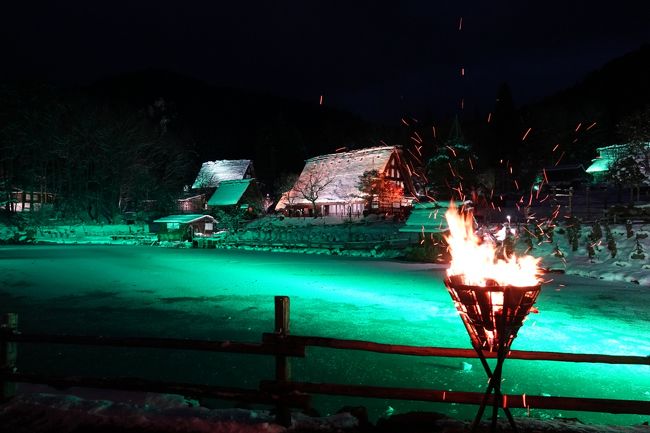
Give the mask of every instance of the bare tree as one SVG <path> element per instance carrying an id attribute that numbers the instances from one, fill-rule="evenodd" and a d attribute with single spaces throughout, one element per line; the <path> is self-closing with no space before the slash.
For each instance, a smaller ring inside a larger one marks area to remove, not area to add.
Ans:
<path id="1" fill-rule="evenodd" d="M 293 173 L 281 173 L 278 179 L 274 183 L 275 197 L 286 203 L 285 208 L 292 208 L 299 196 L 297 191 L 293 190 L 298 179 L 298 175 Z"/>
<path id="2" fill-rule="evenodd" d="M 303 198 L 312 204 L 313 214 L 314 218 L 318 216 L 316 203 L 322 193 L 333 180 L 333 179 L 323 167 L 316 166 L 307 173 L 300 176 L 293 189 Z"/>

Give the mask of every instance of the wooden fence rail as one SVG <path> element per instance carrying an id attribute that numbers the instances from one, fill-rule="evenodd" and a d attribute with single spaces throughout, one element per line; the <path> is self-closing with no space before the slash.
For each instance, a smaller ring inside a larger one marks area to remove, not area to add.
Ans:
<path id="1" fill-rule="evenodd" d="M 433 390 L 414 388 L 401 388 L 358 385 L 347 385 L 324 383 L 292 382 L 284 384 L 268 381 L 262 381 L 259 388 L 268 392 L 281 393 L 295 393 L 318 394 L 404 400 L 480 405 L 484 396 L 484 392 L 473 392 Z M 645 401 L 610 399 L 538 396 L 534 395 L 504 395 L 504 407 L 511 408 L 518 408 L 555 409 L 622 414 L 650 414 L 650 401 Z M 488 399 L 488 405 L 493 404 L 493 394 Z"/>
<path id="2" fill-rule="evenodd" d="M 275 332 L 262 334 L 262 343 L 158 338 L 129 338 L 121 337 L 26 334 L 18 332 L 17 316 L 11 313 L 4 316 L 0 331 L 0 396 L 4 400 L 16 395 L 15 383 L 33 383 L 46 384 L 57 388 L 86 387 L 180 394 L 192 398 L 212 398 L 252 403 L 263 403 L 276 406 L 276 420 L 283 425 L 291 424 L 290 407 L 309 408 L 311 394 L 318 394 L 480 405 L 485 393 L 325 383 L 298 382 L 291 379 L 291 357 L 306 357 L 306 347 L 321 347 L 346 350 L 356 350 L 399 355 L 465 358 L 477 358 L 476 352 L 472 349 L 394 345 L 364 341 L 308 336 L 295 336 L 290 334 L 290 306 L 288 296 L 275 296 Z M 275 360 L 275 380 L 262 380 L 257 389 L 248 389 L 208 385 L 154 381 L 136 378 L 59 377 L 48 375 L 17 372 L 17 343 L 152 348 L 221 352 L 273 356 Z M 650 401 L 569 397 L 554 397 L 523 395 L 506 395 L 503 404 L 510 408 L 530 408 L 637 414 L 650 414 Z M 594 354 L 577 354 L 553 352 L 510 351 L 509 359 L 639 365 L 650 365 L 650 356 L 625 356 Z M 493 358 L 495 354 L 483 353 L 488 358 Z"/>
<path id="3" fill-rule="evenodd" d="M 449 348 L 437 347 L 427 347 L 385 344 L 358 340 L 351 340 L 321 337 L 288 335 L 279 341 L 276 334 L 263 333 L 263 342 L 270 343 L 276 341 L 300 347 L 315 346 L 335 349 L 356 350 L 392 354 L 418 356 L 451 357 L 456 358 L 478 358 L 474 349 Z M 643 365 L 650 365 L 650 356 L 635 356 L 591 354 L 577 354 L 557 352 L 522 351 L 513 350 L 509 352 L 508 359 L 571 362 Z M 485 358 L 496 358 L 496 353 L 484 352 Z"/>

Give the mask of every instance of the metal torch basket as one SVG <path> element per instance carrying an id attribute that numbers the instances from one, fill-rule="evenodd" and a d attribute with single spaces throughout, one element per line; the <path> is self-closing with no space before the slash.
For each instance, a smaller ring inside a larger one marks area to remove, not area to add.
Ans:
<path id="1" fill-rule="evenodd" d="M 463 284 L 461 276 L 452 276 L 445 280 L 445 284 L 451 296 L 469 335 L 473 346 L 486 371 L 490 381 L 472 428 L 474 432 L 481 418 L 490 394 L 494 391 L 492 424 L 491 431 L 495 431 L 498 408 L 502 406 L 503 397 L 500 388 L 502 366 L 513 341 L 541 291 L 541 284 L 527 287 L 501 286 L 495 283 L 484 286 L 472 286 Z M 482 351 L 497 353 L 497 362 L 495 368 L 491 370 Z M 515 431 L 516 426 L 508 408 L 502 407 Z"/>
<path id="2" fill-rule="evenodd" d="M 463 321 L 474 347 L 491 352 L 497 352 L 499 348 L 509 348 L 523 322 L 537 298 L 541 290 L 541 285 L 523 287 L 491 285 L 485 286 L 471 286 L 463 284 L 460 277 L 453 276 L 445 280 L 445 284 Z"/>

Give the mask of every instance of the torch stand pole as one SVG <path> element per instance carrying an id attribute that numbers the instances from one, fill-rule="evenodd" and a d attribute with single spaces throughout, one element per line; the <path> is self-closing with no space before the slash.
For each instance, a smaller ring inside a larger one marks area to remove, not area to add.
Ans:
<path id="1" fill-rule="evenodd" d="M 494 391 L 493 403 L 492 408 L 491 432 L 496 432 L 498 411 L 499 407 L 502 407 L 514 432 L 518 431 L 513 417 L 508 408 L 503 406 L 503 396 L 501 392 L 501 380 L 503 364 L 508 352 L 508 348 L 500 346 L 497 352 L 497 362 L 493 372 L 491 369 L 480 347 L 475 346 L 474 348 L 478 355 L 489 379 L 489 383 L 474 421 L 471 429 L 472 433 L 475 433 L 482 417 L 490 395 Z"/>

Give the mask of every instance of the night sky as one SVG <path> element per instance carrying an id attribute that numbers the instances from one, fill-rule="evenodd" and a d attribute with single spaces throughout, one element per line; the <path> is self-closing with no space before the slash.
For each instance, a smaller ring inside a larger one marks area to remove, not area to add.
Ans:
<path id="1" fill-rule="evenodd" d="M 86 84 L 103 77 L 146 68 L 166 69 L 215 84 L 254 90 L 318 103 L 321 94 L 325 104 L 350 111 L 372 120 L 396 121 L 402 116 L 440 115 L 457 111 L 461 98 L 465 99 L 465 110 L 488 112 L 492 107 L 499 83 L 508 82 L 516 104 L 526 104 L 576 83 L 588 72 L 650 41 L 650 8 L 642 1 L 447 2 L 427 1 L 396 1 L 392 2 L 354 1 L 300 1 L 183 2 L 159 1 L 86 1 L 14 2 L 3 6 L 0 22 L 3 62 L 0 78 L 38 78 L 61 84 Z"/>

